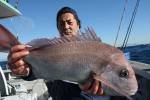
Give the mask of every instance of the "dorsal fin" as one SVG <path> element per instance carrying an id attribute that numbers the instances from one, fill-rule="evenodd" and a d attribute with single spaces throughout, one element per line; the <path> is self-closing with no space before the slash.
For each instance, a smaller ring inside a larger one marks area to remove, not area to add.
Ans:
<path id="1" fill-rule="evenodd" d="M 97 41 L 101 42 L 101 40 L 96 34 L 93 29 L 88 27 L 89 28 L 85 29 L 85 32 L 81 32 L 79 31 L 76 36 L 64 36 L 60 38 L 55 38 L 51 40 L 48 41 L 48 44 L 53 45 L 57 45 L 63 43 L 71 42 L 76 41 Z"/>
<path id="2" fill-rule="evenodd" d="M 49 44 L 50 39 L 46 38 L 38 38 L 40 39 L 35 39 L 27 43 L 27 45 L 34 46 L 32 47 L 37 47 Z"/>
<path id="3" fill-rule="evenodd" d="M 28 43 L 28 45 L 32 46 L 28 48 L 31 50 L 34 50 L 42 48 L 48 46 L 54 45 L 58 45 L 64 43 L 72 42 L 77 41 L 97 41 L 101 42 L 100 38 L 98 37 L 97 36 L 93 29 L 92 28 L 89 28 L 85 29 L 85 32 L 81 32 L 79 31 L 76 36 L 69 36 L 71 35 L 61 37 L 59 38 L 49 39 L 47 38 L 35 39 Z"/>

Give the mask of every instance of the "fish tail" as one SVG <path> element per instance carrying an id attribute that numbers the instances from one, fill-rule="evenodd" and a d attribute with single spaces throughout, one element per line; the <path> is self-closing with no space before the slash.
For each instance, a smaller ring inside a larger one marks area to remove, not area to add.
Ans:
<path id="1" fill-rule="evenodd" d="M 2 25 L 0 23 L 0 52 L 8 52 L 12 46 L 19 44 L 20 44 L 16 37 L 7 29 Z"/>

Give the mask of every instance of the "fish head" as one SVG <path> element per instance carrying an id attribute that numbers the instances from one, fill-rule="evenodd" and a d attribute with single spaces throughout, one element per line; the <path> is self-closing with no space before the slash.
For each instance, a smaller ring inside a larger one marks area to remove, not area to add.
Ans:
<path id="1" fill-rule="evenodd" d="M 120 53 L 111 54 L 109 61 L 107 61 L 107 64 L 104 70 L 100 75 L 99 78 L 97 75 L 97 79 L 101 79 L 100 80 L 102 84 L 101 85 L 103 89 L 107 96 L 108 95 L 123 95 L 128 97 L 130 95 L 134 95 L 137 91 L 138 87 L 137 82 L 134 71 L 129 63 L 126 59 L 124 55 L 125 54 L 118 52 Z"/>

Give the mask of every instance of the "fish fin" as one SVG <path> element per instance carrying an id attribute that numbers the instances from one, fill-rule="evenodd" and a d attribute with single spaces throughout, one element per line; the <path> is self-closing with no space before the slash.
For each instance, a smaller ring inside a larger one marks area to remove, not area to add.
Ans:
<path id="1" fill-rule="evenodd" d="M 77 36 L 74 36 L 76 41 L 97 41 L 101 42 L 101 39 L 98 37 L 93 29 L 94 28 L 90 28 L 88 27 L 84 29 L 85 31 L 86 32 L 82 32 L 78 31 Z"/>
<path id="2" fill-rule="evenodd" d="M 111 88 L 118 93 L 126 97 L 130 100 L 132 100 L 132 99 L 128 94 L 123 91 L 122 91 L 114 85 L 108 81 L 104 78 L 100 76 L 96 75 L 94 75 L 94 79 L 98 80 L 107 86 Z"/>
<path id="3" fill-rule="evenodd" d="M 87 27 L 86 29 L 85 27 L 85 33 L 83 33 L 82 31 L 81 36 L 84 36 L 83 41 L 84 39 L 88 40 L 97 41 L 101 42 L 101 40 L 96 34 L 93 28 Z"/>
<path id="4" fill-rule="evenodd" d="M 53 39 L 43 38 L 35 39 L 27 43 L 27 45 L 29 45 L 28 49 L 31 51 L 46 47 L 48 46 L 55 45 L 67 42 L 71 41 L 69 40 L 70 39 L 66 37 L 59 39 L 61 38 L 56 38 L 56 37 Z"/>
<path id="5" fill-rule="evenodd" d="M 88 27 L 89 28 L 85 29 L 85 32 L 81 32 L 79 31 L 76 36 L 71 36 L 67 35 L 69 36 L 65 36 L 58 38 L 50 39 L 46 39 L 46 40 L 42 39 L 37 41 L 36 39 L 36 42 L 43 41 L 43 40 L 45 41 L 45 45 L 56 45 L 69 42 L 80 41 L 97 41 L 101 42 L 101 40 L 96 34 L 93 29 Z M 42 44 L 41 46 L 43 46 Z"/>
<path id="6" fill-rule="evenodd" d="M 46 47 L 50 45 L 50 42 L 51 40 L 47 38 L 38 38 L 40 39 L 35 39 L 27 43 L 28 47 L 29 52 L 30 51 L 32 51 Z"/>
<path id="7" fill-rule="evenodd" d="M 33 47 L 39 47 L 44 45 L 48 45 L 50 41 L 50 39 L 46 38 L 38 38 L 40 39 L 35 39 L 27 43 L 27 45 L 29 45 Z"/>
<path id="8" fill-rule="evenodd" d="M 13 46 L 17 44 L 20 44 L 15 36 L 8 30 L 2 25 L 0 23 L 0 52 L 8 52 L 9 49 Z"/>
<path id="9" fill-rule="evenodd" d="M 85 33 L 81 32 L 78 32 L 76 36 L 69 36 L 71 35 L 65 36 L 58 38 L 55 37 L 54 39 L 50 39 L 46 38 L 35 39 L 28 43 L 26 43 L 32 47 L 29 47 L 29 49 L 30 51 L 35 50 L 48 46 L 54 45 L 58 45 L 64 43 L 72 42 L 77 41 L 97 41 L 101 42 L 101 40 L 96 34 L 93 29 L 88 27 L 89 28 L 85 29 Z"/>

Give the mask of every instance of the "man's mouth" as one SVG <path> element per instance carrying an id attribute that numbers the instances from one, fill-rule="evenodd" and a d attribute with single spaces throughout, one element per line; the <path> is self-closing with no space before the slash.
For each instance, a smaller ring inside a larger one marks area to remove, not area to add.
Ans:
<path id="1" fill-rule="evenodd" d="M 70 35 L 74 32 L 72 30 L 68 29 L 69 30 L 64 30 L 63 34 L 64 32 L 64 35 Z"/>
<path id="2" fill-rule="evenodd" d="M 68 29 L 69 30 L 65 30 L 65 33 L 72 33 L 72 30 Z"/>

